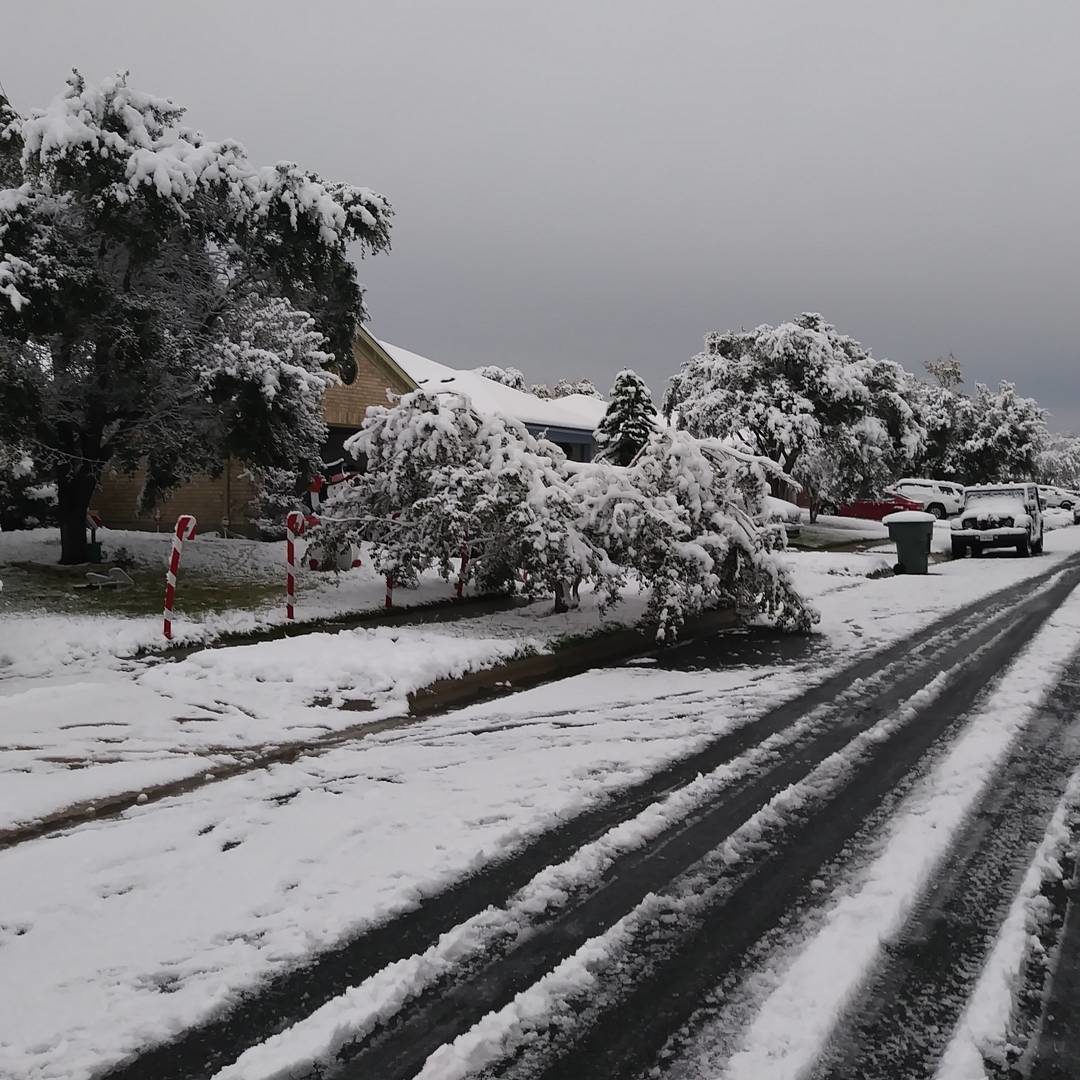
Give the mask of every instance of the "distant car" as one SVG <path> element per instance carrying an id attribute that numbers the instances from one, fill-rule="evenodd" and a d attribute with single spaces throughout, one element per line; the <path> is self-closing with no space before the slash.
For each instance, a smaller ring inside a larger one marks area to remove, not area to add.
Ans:
<path id="1" fill-rule="evenodd" d="M 1051 508 L 1060 508 L 1072 511 L 1078 504 L 1078 500 L 1075 494 L 1064 489 L 1052 486 L 1039 485 L 1038 490 L 1043 506 Z"/>
<path id="2" fill-rule="evenodd" d="M 953 556 L 961 556 L 969 551 L 977 558 L 985 548 L 1014 547 L 1020 556 L 1042 553 L 1044 536 L 1043 509 L 1038 487 L 1034 483 L 971 486 L 965 489 L 965 505 L 961 515 L 953 520 L 951 526 L 951 543 Z"/>
<path id="3" fill-rule="evenodd" d="M 951 482 L 924 478 L 903 478 L 895 483 L 894 487 L 897 493 L 920 503 L 923 509 L 940 519 L 953 516 L 959 513 L 963 506 L 963 486 Z"/>
<path id="4" fill-rule="evenodd" d="M 852 502 L 838 505 L 829 503 L 822 505 L 822 513 L 833 514 L 845 517 L 879 521 L 889 514 L 902 511 L 923 510 L 923 504 L 890 489 L 882 492 L 880 496 L 875 496 L 853 500 Z"/>

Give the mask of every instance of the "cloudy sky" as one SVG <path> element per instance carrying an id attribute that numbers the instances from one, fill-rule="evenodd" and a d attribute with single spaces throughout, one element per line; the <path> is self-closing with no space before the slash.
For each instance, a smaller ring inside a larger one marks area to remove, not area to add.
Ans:
<path id="1" fill-rule="evenodd" d="M 388 193 L 397 210 L 393 251 L 362 265 L 376 334 L 450 364 L 514 363 L 537 381 L 584 373 L 605 387 L 619 367 L 636 367 L 657 391 L 709 329 L 780 321 L 801 310 L 817 310 L 881 354 L 921 371 L 923 361 L 953 351 L 973 381 L 1011 378 L 1053 410 L 1055 428 L 1080 428 L 1080 338 L 1074 324 L 1080 299 L 1079 5 L 1073 0 L 975 0 L 704 2 L 456 0 L 341 2 L 95 0 L 93 4 L 43 0 L 4 7 L 0 80 L 23 112 L 54 97 L 72 65 L 92 78 L 130 68 L 133 83 L 188 105 L 190 121 L 213 137 L 238 137 L 258 161 L 290 160 Z"/>

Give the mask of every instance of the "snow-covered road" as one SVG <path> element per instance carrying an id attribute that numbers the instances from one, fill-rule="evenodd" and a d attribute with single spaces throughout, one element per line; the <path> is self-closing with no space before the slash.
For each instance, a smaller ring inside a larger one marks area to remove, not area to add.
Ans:
<path id="1" fill-rule="evenodd" d="M 308 956 L 337 950 L 405 914 L 431 907 L 452 883 L 530 850 L 530 842 L 595 813 L 597 826 L 556 845 L 522 880 L 507 876 L 501 908 L 465 907 L 428 940 L 419 937 L 371 971 L 344 972 L 342 986 L 315 988 L 309 1000 L 274 1004 L 267 1015 L 301 1020 L 325 1001 L 323 1012 L 280 1040 L 252 1050 L 229 1076 L 291 1075 L 391 1017 L 440 977 L 467 971 L 485 951 L 512 956 L 519 927 L 553 918 L 593 893 L 600 876 L 718 804 L 726 793 L 791 761 L 789 746 L 820 745 L 825 801 L 844 772 L 828 773 L 829 754 L 842 753 L 858 732 L 852 729 L 836 744 L 811 740 L 836 731 L 836 716 L 881 692 L 880 739 L 907 727 L 921 694 L 945 694 L 933 675 L 966 662 L 951 630 L 908 647 L 895 645 L 957 608 L 1020 582 L 1011 604 L 1037 590 L 1024 581 L 1047 573 L 1080 547 L 1080 529 L 1050 534 L 1043 559 L 997 558 L 935 566 L 927 579 L 870 578 L 883 560 L 871 555 L 792 554 L 797 577 L 822 608 L 821 634 L 799 652 L 779 654 L 765 637 L 734 663 L 690 649 L 657 663 L 602 670 L 241 777 L 0 852 L 0 1016 L 0 1073 L 14 1077 L 87 1077 L 216 1016 Z M 332 641 L 298 668 L 286 642 L 206 654 L 169 667 L 117 669 L 97 680 L 80 675 L 95 723 L 117 714 L 156 752 L 140 756 L 138 742 L 122 744 L 126 785 L 149 782 L 168 761 L 170 737 L 183 750 L 244 746 L 330 722 L 320 696 L 375 697 L 370 688 L 399 685 L 443 648 L 427 630 L 399 634 L 392 650 L 356 655 L 370 640 Z M 425 1075 L 442 1079 L 495 1061 L 519 1035 L 551 1017 L 543 1003 L 594 984 L 599 970 L 655 911 L 645 898 L 599 910 L 596 941 L 550 954 L 563 960 L 522 999 L 509 981 L 507 999 L 428 1065 Z M 19 700 L 37 704 L 3 725 L 13 774 L 31 778 L 5 809 L 13 820 L 58 797 L 36 781 L 65 784 L 82 769 L 17 772 L 33 739 L 59 753 L 86 753 L 47 705 L 70 691 L 70 682 L 34 679 L 18 687 Z M 753 724 L 853 660 L 892 647 L 900 652 L 869 663 L 862 682 L 837 685 L 817 705 L 767 733 Z M 985 648 L 1010 661 L 1023 641 L 1013 641 L 1009 619 L 983 641 L 979 607 L 965 621 L 972 658 Z M 679 1043 L 680 1061 L 705 1056 L 717 1076 L 754 1049 L 714 1038 L 711 1057 L 686 1033 Z M 657 782 L 674 763 L 728 738 L 732 752 L 702 775 Z M 145 1059 L 130 1076 L 206 1075 L 173 1050 Z M 513 639 L 464 636 L 441 661 L 453 669 Z M 752 847 L 772 819 L 755 819 L 774 794 L 764 788 L 731 834 Z M 1080 643 L 1080 625 L 1067 604 L 1051 627 L 1058 652 Z M 770 1000 L 758 973 L 755 991 L 735 994 L 745 1023 Z M 245 1030 L 231 1052 L 205 1058 L 219 1069 L 275 1028 Z M 188 736 L 176 716 L 200 717 L 213 735 Z M 1056 669 L 1048 660 L 1033 683 L 1031 708 Z M 1070 583 L 1044 580 L 1042 597 Z M 771 984 L 779 994 L 785 975 L 777 966 Z M 797 928 L 782 955 L 795 956 Z"/>

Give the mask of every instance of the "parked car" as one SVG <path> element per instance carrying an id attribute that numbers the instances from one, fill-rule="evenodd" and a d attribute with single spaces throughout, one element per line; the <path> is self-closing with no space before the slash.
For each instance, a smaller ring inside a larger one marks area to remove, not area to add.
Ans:
<path id="1" fill-rule="evenodd" d="M 920 503 L 923 509 L 940 519 L 954 516 L 960 512 L 964 505 L 963 486 L 950 482 L 924 478 L 903 478 L 895 483 L 894 488 L 900 494 Z"/>
<path id="2" fill-rule="evenodd" d="M 951 527 L 951 543 L 953 556 L 959 556 L 969 552 L 977 558 L 985 548 L 1014 547 L 1020 556 L 1042 553 L 1044 534 L 1043 509 L 1038 487 L 1032 483 L 1015 484 L 973 486 L 964 489 L 965 505 L 961 515 L 953 520 Z"/>
<path id="3" fill-rule="evenodd" d="M 1039 485 L 1038 489 L 1041 501 L 1044 507 L 1072 510 L 1078 505 L 1078 500 L 1075 494 L 1064 489 L 1052 486 Z"/>
<path id="4" fill-rule="evenodd" d="M 892 513 L 903 511 L 922 510 L 924 505 L 893 490 L 889 489 L 879 495 L 855 500 L 838 506 L 830 503 L 823 504 L 820 512 L 846 517 L 880 521 L 884 517 Z"/>

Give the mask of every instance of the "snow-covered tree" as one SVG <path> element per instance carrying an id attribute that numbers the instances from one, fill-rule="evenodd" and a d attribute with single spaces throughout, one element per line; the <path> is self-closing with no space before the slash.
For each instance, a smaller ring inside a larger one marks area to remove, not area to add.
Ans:
<path id="1" fill-rule="evenodd" d="M 974 413 L 971 401 L 967 396 L 939 382 L 929 383 L 915 382 L 915 407 L 927 436 L 912 466 L 912 472 L 918 475 L 961 483 L 967 483 L 962 448 L 974 429 Z"/>
<path id="2" fill-rule="evenodd" d="M 1055 433 L 1049 437 L 1046 447 L 1040 455 L 1038 476 L 1043 482 L 1073 490 L 1080 489 L 1080 435 Z"/>
<path id="3" fill-rule="evenodd" d="M 964 376 L 962 366 L 957 358 L 951 352 L 946 356 L 942 356 L 932 361 L 926 361 L 924 366 L 937 385 L 948 391 L 956 391 L 963 384 Z"/>
<path id="4" fill-rule="evenodd" d="M 733 604 L 745 611 L 766 613 L 783 626 L 806 627 L 815 619 L 771 551 L 773 531 L 760 528 L 768 479 L 777 467 L 715 442 L 702 442 L 681 431 L 654 432 L 630 468 L 596 462 L 571 468 L 556 446 L 532 437 L 520 423 L 477 413 L 466 396 L 421 389 L 402 396 L 393 407 L 371 407 L 360 431 L 346 445 L 351 454 L 364 457 L 367 470 L 330 497 L 311 539 L 332 548 L 367 542 L 375 568 L 397 581 L 408 581 L 433 566 L 448 580 L 457 570 L 455 560 L 465 544 L 470 556 L 466 575 L 482 592 L 517 588 L 529 595 L 554 592 L 559 610 L 572 582 L 590 581 L 607 602 L 614 602 L 629 577 L 651 591 L 648 612 L 661 640 L 672 640 L 686 619 L 712 605 Z"/>
<path id="5" fill-rule="evenodd" d="M 656 427 L 656 410 L 648 385 L 633 371 L 625 368 L 616 375 L 610 394 L 608 407 L 593 435 L 597 450 L 596 459 L 619 465 L 629 465 Z"/>
<path id="6" fill-rule="evenodd" d="M 4 530 L 36 527 L 55 524 L 56 516 L 56 486 L 42 479 L 42 472 L 25 449 L 17 446 L 8 446 L 0 442 L 0 527 Z"/>
<path id="7" fill-rule="evenodd" d="M 589 378 L 569 379 L 564 378 L 557 381 L 553 387 L 543 384 L 534 384 L 529 387 L 529 392 L 538 397 L 545 399 L 555 399 L 576 394 L 600 398 L 601 394 Z"/>
<path id="8" fill-rule="evenodd" d="M 973 428 L 957 449 L 960 472 L 969 484 L 1027 480 L 1038 476 L 1041 456 L 1048 444 L 1047 413 L 1036 400 L 1018 395 L 1014 383 L 1002 380 L 996 390 L 979 383 L 970 404 L 973 416 Z"/>
<path id="9" fill-rule="evenodd" d="M 573 395 L 581 395 L 599 398 L 601 395 L 591 380 L 585 377 L 575 379 L 562 379 L 558 380 L 552 390 L 552 398 L 558 398 Z"/>
<path id="10" fill-rule="evenodd" d="M 898 364 L 873 358 L 862 345 L 812 313 L 775 327 L 764 325 L 750 331 L 713 332 L 706 337 L 706 349 L 687 362 L 671 380 L 662 405 L 666 416 L 694 435 L 737 440 L 796 478 L 815 498 L 844 499 L 871 492 L 884 479 L 905 470 L 926 437 L 915 408 L 914 380 Z"/>
<path id="11" fill-rule="evenodd" d="M 84 515 L 103 468 L 147 466 L 146 504 L 196 472 L 219 470 L 228 453 L 253 466 L 302 469 L 316 459 L 322 431 L 317 402 L 327 382 L 323 367 L 351 368 L 353 335 L 365 309 L 349 248 L 372 254 L 388 247 L 391 209 L 383 197 L 369 190 L 326 180 L 289 163 L 258 169 L 236 142 L 212 142 L 182 124 L 183 108 L 135 89 L 122 74 L 91 86 L 76 72 L 61 97 L 25 119 L 9 113 L 0 134 L 0 173 L 8 183 L 0 193 L 0 338 L 11 383 L 0 382 L 0 413 L 9 407 L 9 384 L 19 387 L 23 443 L 52 469 L 58 485 L 63 562 L 85 559 Z"/>
<path id="12" fill-rule="evenodd" d="M 763 517 L 768 464 L 715 441 L 699 441 L 683 431 L 666 429 L 653 432 L 631 467 L 623 468 L 598 462 L 577 471 L 570 477 L 587 535 L 609 560 L 650 590 L 647 618 L 657 629 L 658 640 L 673 640 L 686 620 L 712 606 L 731 605 L 743 611 L 768 614 L 782 627 L 805 629 L 818 619 L 794 589 L 786 570 L 770 550 L 771 531 L 760 529 L 755 522 Z"/>
<path id="13" fill-rule="evenodd" d="M 475 372 L 493 381 L 518 390 L 527 391 L 528 387 L 524 373 L 518 368 L 511 366 L 486 365 L 474 369 Z"/>
<path id="14" fill-rule="evenodd" d="M 561 471 L 566 458 L 555 445 L 533 437 L 521 423 L 498 416 L 478 414 L 467 396 L 420 389 L 402 396 L 393 407 L 370 407 L 361 430 L 345 444 L 349 453 L 366 461 L 365 472 L 337 491 L 327 503 L 319 533 L 331 547 L 368 541 L 376 569 L 398 581 L 410 580 L 432 565 L 448 580 L 464 543 L 471 554 L 465 576 L 484 592 L 508 589 L 523 574 L 527 594 L 550 592 L 561 598 L 569 582 L 599 574 L 601 559 L 577 527 L 577 512 Z"/>

